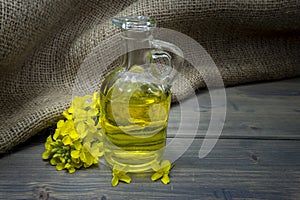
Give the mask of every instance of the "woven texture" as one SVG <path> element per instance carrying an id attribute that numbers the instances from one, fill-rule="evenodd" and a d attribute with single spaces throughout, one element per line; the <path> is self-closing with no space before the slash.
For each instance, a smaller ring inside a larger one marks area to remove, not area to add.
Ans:
<path id="1" fill-rule="evenodd" d="M 193 0 L 138 0 L 134 1 L 122 0 L 101 1 L 91 0 L 82 1 L 76 0 L 53 1 L 43 0 L 1 0 L 0 9 L 1 26 L 0 35 L 0 65 L 1 69 L 0 92 L 0 152 L 4 152 L 27 139 L 58 120 L 63 110 L 67 108 L 72 98 L 72 90 L 78 68 L 85 58 L 98 44 L 116 34 L 119 30 L 110 23 L 111 16 L 144 15 L 155 19 L 159 22 L 159 26 L 175 30 L 188 35 L 200 43 L 212 57 L 220 71 L 225 85 L 233 85 L 257 81 L 281 79 L 300 75 L 300 2 L 296 0 L 287 1 L 283 0 L 233 0 L 229 1 Z M 188 95 L 186 86 L 191 85 L 194 89 L 204 87 L 203 77 L 190 66 L 186 66 L 182 72 L 185 79 L 179 80 L 172 90 L 179 98 L 184 98 Z M 99 73 L 103 77 L 111 70 L 99 63 L 102 69 Z"/>

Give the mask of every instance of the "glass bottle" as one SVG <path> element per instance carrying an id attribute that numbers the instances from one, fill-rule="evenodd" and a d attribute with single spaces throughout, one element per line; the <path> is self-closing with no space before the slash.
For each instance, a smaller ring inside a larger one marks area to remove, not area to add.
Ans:
<path id="1" fill-rule="evenodd" d="M 139 172 L 149 170 L 154 162 L 159 162 L 163 159 L 164 149 L 166 142 L 168 117 L 170 108 L 171 96 L 171 85 L 177 74 L 182 64 L 182 51 L 173 44 L 158 40 L 154 40 L 152 34 L 153 30 L 156 26 L 156 21 L 150 19 L 142 16 L 136 16 L 132 17 L 113 18 L 112 22 L 123 30 L 121 34 L 122 42 L 122 64 L 106 77 L 101 86 L 100 92 L 101 112 L 101 124 L 103 133 L 105 156 L 106 161 L 111 167 L 132 172 Z M 158 65 L 159 60 L 168 64 Z M 177 55 L 172 57 L 172 53 Z M 158 66 L 163 66 L 161 70 Z"/>

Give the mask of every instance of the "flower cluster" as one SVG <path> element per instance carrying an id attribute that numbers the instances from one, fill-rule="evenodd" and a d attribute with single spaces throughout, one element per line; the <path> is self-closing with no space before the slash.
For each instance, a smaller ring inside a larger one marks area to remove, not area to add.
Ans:
<path id="1" fill-rule="evenodd" d="M 96 91 L 93 96 L 87 95 L 83 97 L 75 97 L 69 109 L 63 112 L 65 119 L 58 121 L 56 130 L 53 136 L 51 134 L 47 139 L 45 145 L 45 151 L 41 158 L 50 160 L 50 165 L 56 165 L 56 169 L 59 170 L 67 169 L 69 173 L 74 173 L 78 169 L 82 167 L 86 168 L 98 163 L 98 158 L 103 155 L 103 148 L 102 135 L 101 135 L 99 119 L 100 107 L 99 97 Z"/>

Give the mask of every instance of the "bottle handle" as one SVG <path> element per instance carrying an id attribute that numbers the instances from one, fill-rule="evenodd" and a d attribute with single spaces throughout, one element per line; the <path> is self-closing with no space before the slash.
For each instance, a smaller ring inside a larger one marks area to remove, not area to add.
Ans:
<path id="1" fill-rule="evenodd" d="M 152 74 L 163 81 L 163 83 L 168 84 L 172 84 L 172 83 L 177 76 L 180 71 L 181 70 L 184 59 L 183 58 L 183 53 L 181 49 L 175 45 L 171 43 L 159 40 L 152 40 L 151 42 L 154 49 L 149 52 L 151 71 L 152 69 Z M 166 59 L 167 59 L 167 68 L 161 73 L 160 73 L 156 70 L 154 65 L 154 61 L 159 58 Z"/>

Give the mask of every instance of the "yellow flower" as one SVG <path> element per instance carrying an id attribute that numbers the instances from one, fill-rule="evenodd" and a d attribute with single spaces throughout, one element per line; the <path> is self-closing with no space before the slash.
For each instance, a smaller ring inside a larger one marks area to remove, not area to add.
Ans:
<path id="1" fill-rule="evenodd" d="M 100 103 L 99 92 L 95 92 L 93 95 L 92 99 L 93 103 L 94 106 L 95 104 L 95 107 L 100 107 Z"/>
<path id="2" fill-rule="evenodd" d="M 64 125 L 65 121 L 63 120 L 59 120 L 57 124 L 57 127 L 53 136 L 54 141 L 55 140 L 59 137 L 61 130 L 61 129 Z"/>
<path id="3" fill-rule="evenodd" d="M 166 160 L 163 160 L 160 165 L 157 163 L 153 164 L 152 167 L 155 172 L 151 177 L 152 181 L 155 181 L 161 178 L 161 182 L 164 184 L 168 184 L 170 181 L 169 174 L 171 167 L 170 161 Z"/>
<path id="4" fill-rule="evenodd" d="M 72 114 L 69 113 L 68 110 L 64 110 L 66 111 L 63 111 L 62 115 L 68 120 L 72 120 L 73 116 L 72 118 Z"/>
<path id="5" fill-rule="evenodd" d="M 75 126 L 77 131 L 81 138 L 83 138 L 87 136 L 89 132 L 88 133 L 88 129 L 85 123 L 80 121 L 81 122 L 76 123 Z"/>
<path id="6" fill-rule="evenodd" d="M 73 145 L 76 150 L 80 150 L 82 147 L 82 145 L 81 140 L 77 140 L 73 142 Z"/>
<path id="7" fill-rule="evenodd" d="M 82 148 L 81 151 L 80 155 L 80 159 L 84 162 L 84 167 L 86 168 L 94 164 L 98 163 L 98 156 L 97 156 L 99 152 L 95 152 L 100 150 L 96 148 L 94 148 L 92 149 L 89 143 L 85 143 Z M 94 153 L 93 151 L 94 149 Z"/>
<path id="8" fill-rule="evenodd" d="M 92 155 L 96 158 L 100 157 L 104 155 L 103 143 L 94 142 L 91 146 L 90 151 Z"/>
<path id="9" fill-rule="evenodd" d="M 93 96 L 89 95 L 82 97 L 75 97 L 71 104 L 70 108 L 62 113 L 66 120 L 59 120 L 53 137 L 50 135 L 47 139 L 45 145 L 45 151 L 42 156 L 43 159 L 49 159 L 51 165 L 55 165 L 57 170 L 67 169 L 69 173 L 74 173 L 78 169 L 82 167 L 86 168 L 94 164 L 98 163 L 98 158 L 103 155 L 103 150 L 102 135 L 98 126 L 99 122 L 100 103 L 97 91 Z"/>
<path id="10" fill-rule="evenodd" d="M 64 168 L 68 170 L 69 173 L 74 173 L 76 171 L 74 166 L 72 164 L 68 163 L 64 165 Z"/>
<path id="11" fill-rule="evenodd" d="M 125 172 L 124 168 L 119 170 L 115 168 L 114 169 L 113 167 L 112 172 L 113 177 L 111 183 L 113 187 L 114 185 L 114 187 L 118 185 L 119 181 L 126 182 L 124 183 L 129 183 L 131 182 L 131 178 L 127 175 L 126 174 L 126 170 Z"/>
<path id="12" fill-rule="evenodd" d="M 72 145 L 73 144 L 71 139 L 72 138 L 68 136 L 64 136 L 62 140 L 63 144 L 66 145 Z"/>
<path id="13" fill-rule="evenodd" d="M 92 117 L 98 116 L 99 110 L 95 108 L 97 108 L 95 100 L 93 100 L 94 97 L 90 95 L 87 95 L 83 97 L 79 97 L 75 96 L 73 101 L 69 110 L 73 115 L 73 117 L 76 124 L 79 121 L 84 121 L 91 118 Z M 97 93 L 96 91 L 95 93 Z"/>
<path id="14" fill-rule="evenodd" d="M 51 144 L 53 141 L 51 136 L 48 136 L 45 144 L 45 151 L 42 155 L 43 160 L 44 159 L 48 159 L 51 155 L 51 151 L 52 147 L 51 149 Z"/>

